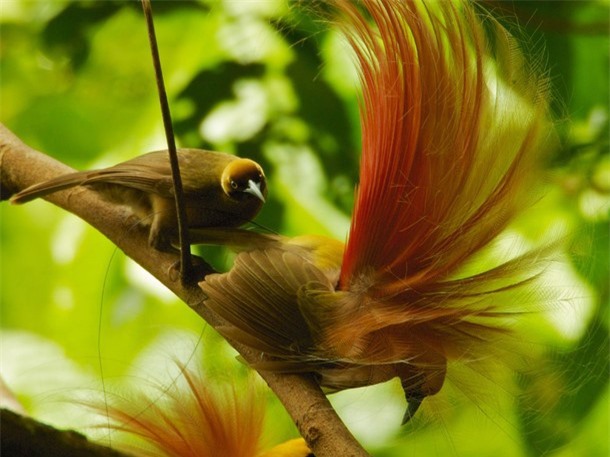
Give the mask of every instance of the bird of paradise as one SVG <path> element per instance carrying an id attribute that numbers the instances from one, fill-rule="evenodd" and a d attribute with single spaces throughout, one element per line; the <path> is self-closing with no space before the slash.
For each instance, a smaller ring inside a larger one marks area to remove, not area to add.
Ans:
<path id="1" fill-rule="evenodd" d="M 343 0 L 336 2 L 337 21 L 355 56 L 362 86 L 361 109 L 362 156 L 351 225 L 346 244 L 326 237 L 305 235 L 292 238 L 251 233 L 241 230 L 206 230 L 195 237 L 202 242 L 232 244 L 239 252 L 229 272 L 207 276 L 200 285 L 208 297 L 206 304 L 229 323 L 220 332 L 267 355 L 257 367 L 269 370 L 314 373 L 322 386 L 333 391 L 379 383 L 399 377 L 409 405 L 402 421 L 410 420 L 425 397 L 441 390 L 448 370 L 455 361 L 474 364 L 505 358 L 515 336 L 510 327 L 518 314 L 531 311 L 531 300 L 526 300 L 541 265 L 539 252 L 530 252 L 473 273 L 473 258 L 497 238 L 515 217 L 534 200 L 542 161 L 553 142 L 547 81 L 538 64 L 528 62 L 516 40 L 498 22 L 469 2 L 435 2 L 366 0 L 356 3 Z"/>

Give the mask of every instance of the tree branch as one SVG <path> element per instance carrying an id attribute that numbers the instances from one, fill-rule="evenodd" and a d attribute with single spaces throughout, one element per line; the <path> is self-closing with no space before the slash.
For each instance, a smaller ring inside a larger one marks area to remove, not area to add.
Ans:
<path id="1" fill-rule="evenodd" d="M 133 217 L 125 208 L 105 202 L 95 192 L 83 187 L 77 187 L 45 196 L 46 200 L 76 215 L 97 229 L 125 253 L 153 275 L 203 318 L 209 324 L 215 328 L 223 324 L 222 320 L 203 305 L 205 296 L 199 287 L 182 283 L 170 274 L 171 267 L 178 261 L 177 255 L 156 251 L 148 246 L 148 234 L 146 230 L 133 230 Z M 332 456 L 364 456 L 368 455 L 341 421 L 316 382 L 310 376 L 274 373 L 259 370 L 259 373 L 282 402 L 304 438 L 317 457 Z M 74 171 L 65 165 L 27 146 L 0 123 L 0 200 L 6 200 L 13 194 L 33 184 Z M 247 362 L 260 361 L 262 354 L 244 346 L 230 342 Z"/>
<path id="2" fill-rule="evenodd" d="M 93 443 L 81 434 L 71 430 L 59 430 L 28 417 L 20 415 L 10 410 L 2 408 L 0 412 L 0 421 L 2 425 L 1 455 L 40 457 L 128 457 L 127 455 L 113 449 Z"/>

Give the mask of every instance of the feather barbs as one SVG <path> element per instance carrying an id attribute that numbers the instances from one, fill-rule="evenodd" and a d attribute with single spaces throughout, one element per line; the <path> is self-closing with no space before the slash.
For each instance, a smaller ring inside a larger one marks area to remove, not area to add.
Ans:
<path id="1" fill-rule="evenodd" d="M 363 145 L 360 179 L 351 228 L 342 264 L 341 288 L 349 288 L 352 279 L 359 276 L 363 269 L 387 270 L 396 276 L 406 278 L 432 265 L 436 274 L 446 275 L 475 250 L 493 239 L 520 206 L 526 206 L 528 185 L 546 148 L 544 131 L 549 125 L 543 78 L 525 68 L 515 40 L 489 17 L 484 18 L 496 26 L 494 49 L 502 62 L 496 63 L 480 19 L 469 5 L 450 2 L 391 2 L 364 1 L 365 5 L 377 27 L 373 27 L 346 2 L 341 6 L 350 12 L 341 27 L 348 36 L 360 65 L 363 89 L 362 124 Z M 503 83 L 499 68 L 509 75 L 512 85 Z"/>

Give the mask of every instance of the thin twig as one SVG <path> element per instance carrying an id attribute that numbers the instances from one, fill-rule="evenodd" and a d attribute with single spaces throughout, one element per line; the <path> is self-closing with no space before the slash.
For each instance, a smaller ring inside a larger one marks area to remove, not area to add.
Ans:
<path id="1" fill-rule="evenodd" d="M 179 164 L 167 94 L 165 88 L 155 31 L 150 0 L 142 0 L 142 5 L 146 21 L 156 81 L 169 155 L 174 189 L 177 217 L 178 231 L 180 250 L 180 277 L 182 282 L 186 283 L 194 279 L 191 258 L 190 245 L 188 229 L 188 223 L 184 201 L 184 193 L 182 181 L 179 168 Z"/>

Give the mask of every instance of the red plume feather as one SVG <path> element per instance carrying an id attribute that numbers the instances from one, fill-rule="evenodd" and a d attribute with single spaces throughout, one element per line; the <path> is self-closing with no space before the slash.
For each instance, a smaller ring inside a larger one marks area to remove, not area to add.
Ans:
<path id="1" fill-rule="evenodd" d="M 499 317 L 516 311 L 506 287 L 515 288 L 531 275 L 534 257 L 518 259 L 473 277 L 456 279 L 459 271 L 469 259 L 499 235 L 518 212 L 532 203 L 534 182 L 551 139 L 545 78 L 532 72 L 513 38 L 494 20 L 484 15 L 487 31 L 471 5 L 452 2 L 388 2 L 366 0 L 362 2 L 378 27 L 373 29 L 348 1 L 340 4 L 348 19 L 342 26 L 358 59 L 363 87 L 361 172 L 351 228 L 342 263 L 339 289 L 354 296 L 348 300 L 367 304 L 338 313 L 326 326 L 326 340 L 339 347 L 344 344 L 368 354 L 376 345 L 385 345 L 394 360 L 397 341 L 420 352 L 437 353 L 439 359 L 460 351 L 458 346 L 466 340 L 461 333 L 481 332 L 502 327 L 505 322 Z M 392 345 L 387 346 L 387 330 L 392 327 Z M 374 331 L 385 343 L 374 341 Z M 407 348 L 404 357 L 416 355 Z"/>
<path id="2" fill-rule="evenodd" d="M 544 79 L 527 70 L 512 37 L 489 17 L 485 18 L 493 29 L 497 56 L 504 60 L 493 62 L 483 26 L 470 7 L 450 2 L 423 4 L 419 2 L 383 2 L 367 0 L 363 3 L 377 25 L 376 30 L 346 2 L 341 5 L 350 19 L 343 27 L 357 56 L 363 88 L 361 173 L 350 233 L 341 268 L 341 286 L 346 290 L 360 276 L 374 271 L 386 287 L 398 280 L 404 286 L 429 283 L 447 277 L 470 256 L 497 236 L 516 213 L 530 202 L 531 184 L 549 133 Z"/>

